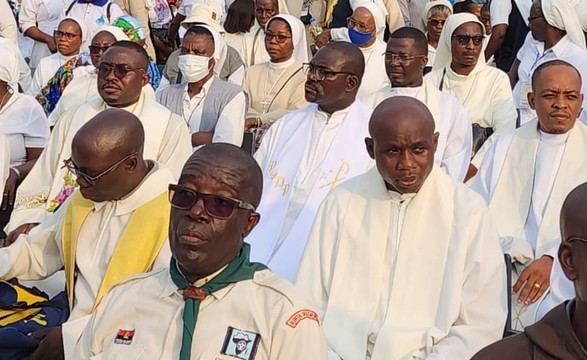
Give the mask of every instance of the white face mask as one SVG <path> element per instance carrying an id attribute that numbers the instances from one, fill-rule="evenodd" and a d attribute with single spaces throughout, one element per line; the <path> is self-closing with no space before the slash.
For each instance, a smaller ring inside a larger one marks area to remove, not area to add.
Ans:
<path id="1" fill-rule="evenodd" d="M 211 57 L 209 58 L 205 56 L 188 54 L 184 55 L 180 55 L 179 58 L 178 66 L 184 77 L 189 83 L 197 82 L 201 80 L 208 75 L 211 68 L 208 64 Z"/>

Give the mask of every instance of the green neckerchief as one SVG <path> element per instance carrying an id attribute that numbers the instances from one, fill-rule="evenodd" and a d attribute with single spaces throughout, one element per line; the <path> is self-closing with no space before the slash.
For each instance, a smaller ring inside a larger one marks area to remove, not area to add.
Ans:
<path id="1" fill-rule="evenodd" d="M 193 337 L 199 311 L 201 301 L 208 295 L 236 282 L 252 279 L 256 271 L 267 269 L 265 265 L 257 263 L 253 263 L 249 262 L 250 244 L 244 243 L 239 255 L 219 274 L 200 288 L 197 288 L 187 281 L 178 269 L 176 261 L 173 257 L 171 258 L 170 271 L 171 278 L 180 290 L 184 290 L 184 296 L 185 302 L 183 318 L 184 323 L 180 356 L 180 360 L 190 360 Z"/>

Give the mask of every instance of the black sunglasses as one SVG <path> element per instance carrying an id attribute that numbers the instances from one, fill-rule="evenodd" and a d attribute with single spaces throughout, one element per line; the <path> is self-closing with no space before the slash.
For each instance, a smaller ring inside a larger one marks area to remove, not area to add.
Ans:
<path id="1" fill-rule="evenodd" d="M 221 196 L 211 194 L 207 194 L 196 191 L 180 185 L 170 184 L 169 187 L 169 199 L 172 206 L 179 209 L 185 210 L 189 210 L 196 204 L 199 199 L 203 200 L 204 207 L 207 214 L 212 217 L 219 219 L 226 219 L 230 217 L 236 208 L 255 211 L 255 206 L 237 199 Z"/>
<path id="2" fill-rule="evenodd" d="M 452 38 L 457 40 L 458 44 L 463 46 L 469 44 L 470 41 L 473 41 L 474 46 L 478 46 L 482 44 L 484 38 L 483 36 L 479 36 L 459 35 L 453 35 Z"/>

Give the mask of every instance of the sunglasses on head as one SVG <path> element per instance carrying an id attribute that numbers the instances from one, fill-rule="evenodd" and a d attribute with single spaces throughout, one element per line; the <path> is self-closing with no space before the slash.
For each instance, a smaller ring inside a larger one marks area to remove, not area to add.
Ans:
<path id="1" fill-rule="evenodd" d="M 484 37 L 480 35 L 479 36 L 459 35 L 453 35 L 452 38 L 456 40 L 459 45 L 468 45 L 471 40 L 475 46 L 478 46 L 482 44 Z"/>
<path id="2" fill-rule="evenodd" d="M 255 206 L 237 199 L 233 199 L 228 197 L 202 193 L 180 185 L 169 184 L 169 199 L 172 206 L 173 207 L 183 210 L 189 210 L 201 199 L 203 202 L 206 213 L 213 218 L 222 219 L 226 219 L 230 217 L 237 208 L 248 210 L 255 210 Z"/>

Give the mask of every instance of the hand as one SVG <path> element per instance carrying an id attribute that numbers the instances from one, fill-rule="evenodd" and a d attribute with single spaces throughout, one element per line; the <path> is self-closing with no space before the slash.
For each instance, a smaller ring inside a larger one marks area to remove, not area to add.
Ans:
<path id="1" fill-rule="evenodd" d="M 1 208 L 3 211 L 7 209 L 13 205 L 14 201 L 17 184 L 18 179 L 16 174 L 13 170 L 9 170 L 9 175 L 4 187 L 4 191 L 2 199 Z"/>
<path id="2" fill-rule="evenodd" d="M 245 124 L 244 131 L 247 131 L 251 129 L 252 128 L 257 126 L 257 119 L 254 117 L 250 117 L 252 118 L 246 118 L 245 120 Z"/>
<path id="3" fill-rule="evenodd" d="M 36 350 L 24 360 L 64 360 L 64 353 L 62 333 L 62 329 L 60 325 L 59 327 L 45 329 L 29 334 L 30 337 L 42 340 Z"/>
<path id="4" fill-rule="evenodd" d="M 24 224 L 19 226 L 11 232 L 8 235 L 4 240 L 4 242 L 3 246 L 6 247 L 14 243 L 21 234 L 28 234 L 30 230 L 38 225 L 40 223 L 26 223 Z"/>
<path id="5" fill-rule="evenodd" d="M 549 288 L 550 276 L 553 264 L 553 259 L 549 256 L 544 255 L 539 259 L 532 262 L 524 269 L 513 288 L 513 294 L 519 294 L 518 299 L 518 303 L 528 305 L 537 301 Z"/>
<path id="6" fill-rule="evenodd" d="M 330 29 L 324 29 L 322 33 L 321 33 L 315 38 L 314 42 L 317 47 L 320 48 L 327 44 L 331 39 L 330 35 L 331 31 Z"/>

